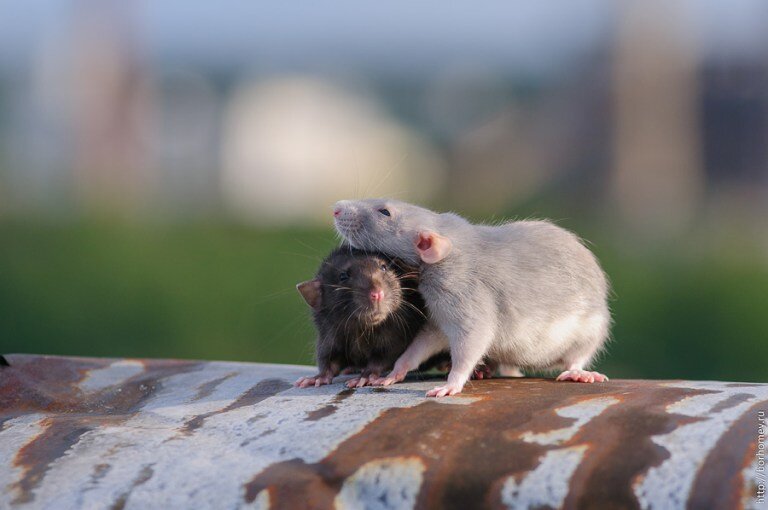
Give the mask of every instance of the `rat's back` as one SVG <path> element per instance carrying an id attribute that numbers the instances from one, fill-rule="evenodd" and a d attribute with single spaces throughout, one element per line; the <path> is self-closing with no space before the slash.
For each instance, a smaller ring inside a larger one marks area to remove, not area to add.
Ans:
<path id="1" fill-rule="evenodd" d="M 509 362 L 519 366 L 533 366 L 540 368 L 555 364 L 568 349 L 583 350 L 589 358 L 607 340 L 610 317 L 607 301 L 609 287 L 606 277 L 597 260 L 576 235 L 548 221 L 514 221 L 500 226 L 479 226 L 477 231 L 482 240 L 478 245 L 491 255 L 483 262 L 486 284 L 495 291 L 501 328 L 494 350 Z"/>

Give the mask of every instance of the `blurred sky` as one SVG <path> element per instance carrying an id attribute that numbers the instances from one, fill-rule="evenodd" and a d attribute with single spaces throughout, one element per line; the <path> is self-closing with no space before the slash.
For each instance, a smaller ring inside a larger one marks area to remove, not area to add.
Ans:
<path id="1" fill-rule="evenodd" d="M 321 69 L 352 62 L 361 66 L 385 66 L 390 70 L 431 71 L 464 59 L 477 64 L 502 64 L 535 72 L 551 71 L 607 36 L 615 12 L 623 3 L 606 0 L 576 0 L 565 2 L 518 1 L 512 3 L 500 0 L 456 4 L 434 1 L 357 2 L 353 0 L 277 2 L 252 2 L 225 0 L 216 2 L 156 1 L 144 0 L 132 2 L 72 0 L 1 1 L 0 63 L 7 66 L 21 65 L 40 44 L 52 43 L 65 36 L 81 8 L 109 5 L 133 20 L 142 49 L 154 59 L 224 66 L 253 65 L 286 68 L 294 66 Z M 704 53 L 748 53 L 761 50 L 767 39 L 768 4 L 760 0 L 680 0 L 665 3 L 658 14 L 664 17 L 664 11 L 682 11 L 703 44 Z"/>
<path id="2" fill-rule="evenodd" d="M 128 208 L 197 211 L 229 211 L 254 221 L 311 221 L 316 210 L 325 221 L 325 205 L 362 190 L 389 193 L 406 191 L 404 198 L 486 214 L 508 212 L 531 198 L 547 196 L 608 205 L 602 216 L 615 216 L 653 232 L 677 232 L 693 222 L 702 203 L 727 202 L 726 209 L 765 202 L 768 186 L 768 2 L 758 0 L 492 1 L 456 4 L 440 2 L 309 2 L 50 0 L 27 2 L 2 0 L 0 24 L 0 193 L 7 211 L 33 204 L 55 210 L 63 204 L 96 203 Z M 712 200 L 710 190 L 730 186 L 729 197 Z"/>

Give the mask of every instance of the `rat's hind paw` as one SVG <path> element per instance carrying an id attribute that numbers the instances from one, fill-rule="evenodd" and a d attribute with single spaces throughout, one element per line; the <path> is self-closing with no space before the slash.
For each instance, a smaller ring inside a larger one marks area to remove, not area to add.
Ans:
<path id="1" fill-rule="evenodd" d="M 567 370 L 561 373 L 556 379 L 556 381 L 568 381 L 588 383 L 601 382 L 608 382 L 608 377 L 598 372 L 579 369 L 573 369 L 571 370 Z"/>
<path id="2" fill-rule="evenodd" d="M 493 378 L 494 373 L 494 369 L 488 365 L 481 363 L 475 367 L 472 374 L 471 379 L 480 380 Z"/>
<path id="3" fill-rule="evenodd" d="M 438 398 L 446 396 L 451 396 L 459 393 L 463 390 L 463 385 L 460 386 L 458 385 L 448 383 L 447 385 L 441 386 L 436 387 L 426 393 L 426 397 L 434 397 Z"/>
<path id="4" fill-rule="evenodd" d="M 295 387 L 303 388 L 312 387 L 312 386 L 317 387 L 324 385 L 331 384 L 334 376 L 328 375 L 321 375 L 317 374 L 319 375 L 309 377 L 309 376 L 302 377 L 297 380 L 294 384 Z"/>

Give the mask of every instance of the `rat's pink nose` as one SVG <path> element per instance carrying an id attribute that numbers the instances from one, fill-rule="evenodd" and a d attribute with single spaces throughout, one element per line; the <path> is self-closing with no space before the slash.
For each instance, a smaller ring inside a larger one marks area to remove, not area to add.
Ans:
<path id="1" fill-rule="evenodd" d="M 371 301 L 374 302 L 380 302 L 384 299 L 384 294 L 383 290 L 379 289 L 374 289 L 376 290 L 371 291 L 370 296 Z"/>
<path id="2" fill-rule="evenodd" d="M 342 209 L 340 208 L 335 208 L 333 212 L 334 217 L 338 217 L 341 215 L 342 211 Z"/>

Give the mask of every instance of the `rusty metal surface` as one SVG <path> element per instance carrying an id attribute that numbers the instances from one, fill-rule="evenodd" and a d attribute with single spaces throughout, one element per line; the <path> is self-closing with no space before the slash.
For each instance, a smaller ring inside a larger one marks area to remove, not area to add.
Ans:
<path id="1" fill-rule="evenodd" d="M 7 355 L 10 366 L 0 366 L 0 508 L 458 508 L 766 508 L 757 498 L 760 483 L 758 440 L 759 412 L 768 412 L 768 384 L 706 382 L 615 380 L 605 384 L 583 385 L 536 379 L 502 379 L 475 381 L 459 396 L 438 400 L 423 398 L 432 381 L 412 381 L 384 389 L 347 390 L 340 384 L 303 390 L 291 388 L 292 381 L 313 371 L 308 367 L 216 362 L 126 360 Z"/>

